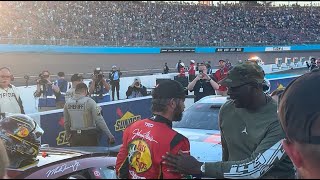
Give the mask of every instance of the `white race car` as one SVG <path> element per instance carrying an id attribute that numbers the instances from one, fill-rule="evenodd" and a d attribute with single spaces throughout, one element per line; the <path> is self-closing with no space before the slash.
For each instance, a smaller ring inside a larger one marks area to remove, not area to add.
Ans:
<path id="1" fill-rule="evenodd" d="M 223 96 L 214 95 L 208 96 L 201 99 L 188 108 L 183 112 L 183 119 L 179 122 L 174 122 L 173 125 L 174 130 L 175 130 L 189 139 L 191 148 L 191 155 L 198 159 L 198 161 L 205 162 L 214 162 L 222 160 L 222 153 L 221 140 L 219 128 L 218 123 L 218 116 L 220 108 L 227 100 L 227 97 Z"/>

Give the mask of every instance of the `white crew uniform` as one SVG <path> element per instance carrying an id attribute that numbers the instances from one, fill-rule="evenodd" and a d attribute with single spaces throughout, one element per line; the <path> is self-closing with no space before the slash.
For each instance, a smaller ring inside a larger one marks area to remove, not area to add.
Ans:
<path id="1" fill-rule="evenodd" d="M 21 101 L 19 92 L 17 88 L 13 85 L 9 85 L 9 87 L 5 89 L 1 88 L 0 89 L 0 113 L 23 113 L 18 101 Z"/>

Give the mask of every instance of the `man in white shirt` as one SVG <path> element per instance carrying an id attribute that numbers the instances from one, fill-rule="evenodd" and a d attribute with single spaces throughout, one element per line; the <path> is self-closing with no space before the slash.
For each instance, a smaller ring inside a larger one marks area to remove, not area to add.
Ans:
<path id="1" fill-rule="evenodd" d="M 11 83 L 12 79 L 13 81 L 13 76 L 11 73 L 10 69 L 6 67 L 1 67 L 0 70 L 0 112 L 2 115 L 6 113 L 14 113 L 25 114 L 24 110 L 18 89 L 13 85 Z"/>

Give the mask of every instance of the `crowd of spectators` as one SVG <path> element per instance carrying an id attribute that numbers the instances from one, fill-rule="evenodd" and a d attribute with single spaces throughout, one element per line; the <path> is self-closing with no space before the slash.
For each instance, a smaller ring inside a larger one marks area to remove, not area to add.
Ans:
<path id="1" fill-rule="evenodd" d="M 224 4 L 217 6 L 193 5 L 185 3 L 177 3 L 130 1 L 24 1 L 2 1 L 0 5 L 0 38 L 28 39 L 30 44 L 38 44 L 46 40 L 59 40 L 73 45 L 139 46 L 203 46 L 218 45 L 223 42 L 229 45 L 292 44 L 302 44 L 308 42 L 317 42 L 320 38 L 319 34 L 320 26 L 320 7 L 301 6 L 259 7 L 244 6 L 240 4 Z"/>

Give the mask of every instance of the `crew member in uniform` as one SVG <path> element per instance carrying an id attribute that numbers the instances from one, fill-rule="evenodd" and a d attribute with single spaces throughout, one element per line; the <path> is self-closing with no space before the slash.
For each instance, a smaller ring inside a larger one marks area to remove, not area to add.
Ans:
<path id="1" fill-rule="evenodd" d="M 1 69 L 0 67 L 0 114 L 4 116 L 6 112 L 7 113 L 20 113 L 24 114 L 24 110 L 18 89 L 13 85 L 11 83 L 12 79 L 13 81 L 13 76 L 11 73 L 10 69 L 6 67 L 2 67 Z"/>
<path id="2" fill-rule="evenodd" d="M 109 143 L 113 144 L 115 141 L 114 137 L 107 126 L 105 121 L 101 114 L 101 108 L 97 105 L 95 101 L 89 97 L 87 97 L 88 93 L 88 86 L 84 83 L 79 83 L 76 87 L 75 94 L 72 98 L 67 101 L 64 107 L 64 129 L 65 127 L 67 137 L 69 138 L 70 146 L 98 146 L 100 133 L 99 132 L 101 131 L 107 135 L 109 139 Z"/>

